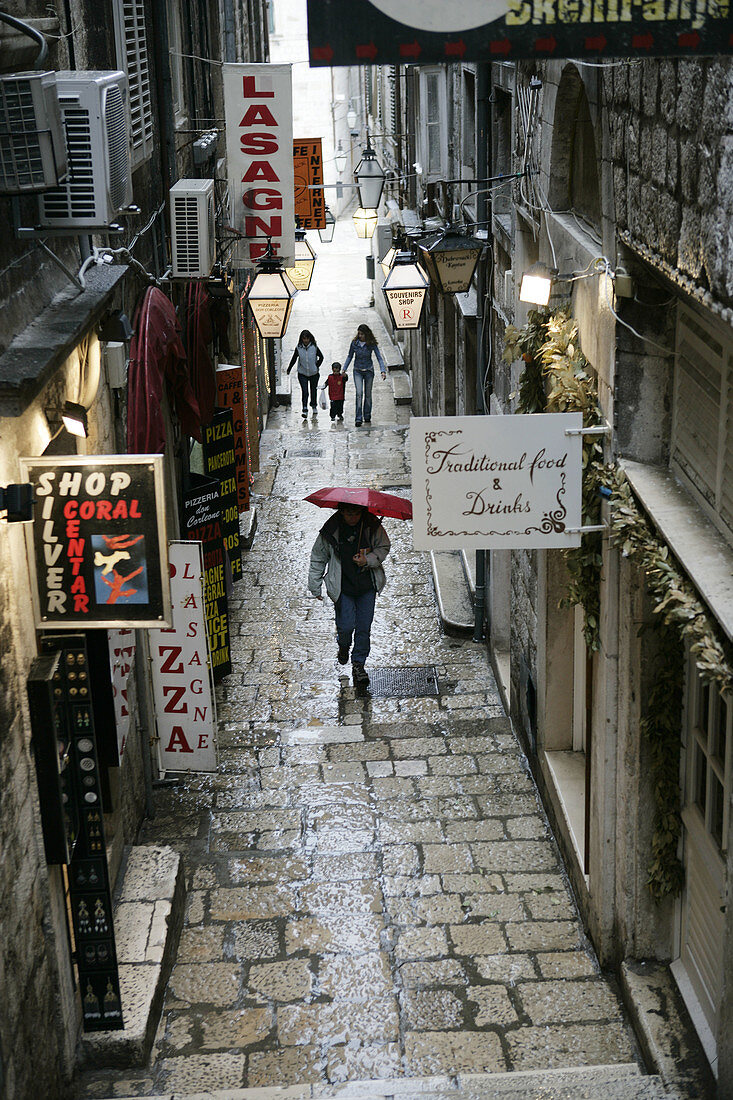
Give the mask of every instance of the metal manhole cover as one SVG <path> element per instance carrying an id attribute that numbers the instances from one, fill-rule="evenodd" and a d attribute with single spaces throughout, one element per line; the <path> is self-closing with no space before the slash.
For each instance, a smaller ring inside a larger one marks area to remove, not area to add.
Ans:
<path id="1" fill-rule="evenodd" d="M 369 670 L 369 679 L 368 692 L 373 697 L 413 697 L 438 696 L 439 692 L 438 688 L 437 671 L 435 665 L 404 668 L 392 668 Z"/>

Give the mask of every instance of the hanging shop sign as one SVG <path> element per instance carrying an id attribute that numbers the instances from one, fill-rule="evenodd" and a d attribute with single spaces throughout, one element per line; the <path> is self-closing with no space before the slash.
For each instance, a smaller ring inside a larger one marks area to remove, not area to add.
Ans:
<path id="1" fill-rule="evenodd" d="M 464 0 L 458 5 L 439 0 L 355 0 L 308 0 L 308 29 L 310 66 L 426 64 L 471 61 L 512 61 L 523 58 L 646 57 L 730 54 L 733 50 L 733 23 L 728 5 L 714 0 L 701 0 L 693 5 L 666 4 L 648 0 L 501 0 Z"/>
<path id="2" fill-rule="evenodd" d="M 128 686 L 135 659 L 136 641 L 134 632 L 130 630 L 109 630 L 107 634 L 117 737 L 118 755 L 121 762 L 124 752 L 125 746 L 130 727 L 130 709 L 128 695 Z"/>
<path id="3" fill-rule="evenodd" d="M 203 428 L 203 462 L 204 474 L 220 483 L 219 500 L 221 516 L 222 533 L 229 563 L 231 581 L 239 581 L 242 577 L 242 565 L 236 480 L 236 464 L 233 416 L 231 409 L 215 409 L 211 422 Z"/>
<path id="4" fill-rule="evenodd" d="M 294 190 L 295 216 L 301 228 L 307 230 L 325 229 L 325 206 L 322 143 L 321 138 L 293 140 Z"/>
<path id="5" fill-rule="evenodd" d="M 219 364 L 216 369 L 217 403 L 219 407 L 231 409 L 233 417 L 236 489 L 239 514 L 248 510 L 250 505 L 249 474 L 250 466 L 248 452 L 246 385 L 242 368 L 234 364 Z"/>
<path id="6" fill-rule="evenodd" d="M 292 129 L 292 85 L 290 65 L 228 63 L 223 65 L 224 100 L 229 188 L 232 202 L 234 228 L 244 239 L 235 253 L 233 267 L 253 267 L 266 251 L 267 238 L 271 238 L 272 251 L 288 266 L 294 261 L 294 191 Z"/>
<path id="7" fill-rule="evenodd" d="M 412 418 L 410 425 L 413 490 L 414 545 L 416 549 L 490 549 L 571 547 L 580 545 L 581 509 L 582 417 L 580 413 L 533 415 Z"/>
<path id="8" fill-rule="evenodd" d="M 167 546 L 162 455 L 108 456 L 19 459 L 23 479 L 33 484 L 36 500 L 34 522 L 27 531 L 36 623 L 39 628 L 152 627 L 170 625 L 170 597 L 167 566 Z"/>
<path id="9" fill-rule="evenodd" d="M 190 479 L 191 483 L 183 496 L 183 519 L 182 524 L 186 539 L 202 542 L 204 577 L 204 609 L 207 627 L 212 672 L 216 682 L 231 671 L 230 637 L 227 592 L 227 573 L 228 569 L 222 531 L 218 482 L 200 475 L 191 474 Z"/>
<path id="10" fill-rule="evenodd" d="M 217 765 L 215 697 L 210 673 L 204 601 L 204 571 L 201 544 L 196 542 L 170 542 L 169 555 L 173 628 L 150 633 L 152 674 L 161 768 L 172 771 L 214 771 Z"/>

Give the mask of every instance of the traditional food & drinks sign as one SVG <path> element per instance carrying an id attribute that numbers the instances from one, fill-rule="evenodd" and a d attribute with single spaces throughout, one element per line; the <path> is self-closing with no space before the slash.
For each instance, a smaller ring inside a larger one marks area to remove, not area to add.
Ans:
<path id="1" fill-rule="evenodd" d="M 111 455 L 99 456 L 20 459 L 22 479 L 33 484 L 36 501 L 34 521 L 27 533 L 36 623 L 40 629 L 57 628 L 157 627 L 170 625 L 170 593 L 168 575 L 162 455 Z"/>
<path id="2" fill-rule="evenodd" d="M 410 423 L 413 488 L 414 545 L 416 549 L 546 548 L 579 546 L 581 534 L 582 417 L 581 413 L 413 418 Z"/>

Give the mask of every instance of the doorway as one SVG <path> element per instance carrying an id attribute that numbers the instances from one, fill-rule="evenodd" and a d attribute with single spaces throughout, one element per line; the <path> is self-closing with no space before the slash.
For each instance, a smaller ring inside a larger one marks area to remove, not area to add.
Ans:
<path id="1" fill-rule="evenodd" d="M 685 887 L 678 906 L 679 954 L 672 968 L 714 1071 L 717 1063 L 716 1041 L 722 990 L 726 889 L 726 859 L 731 795 L 731 764 L 733 733 L 733 700 L 719 691 L 716 685 L 702 681 L 694 661 L 690 659 L 688 669 L 688 696 L 684 727 L 683 770 L 683 854 L 685 870 Z"/>

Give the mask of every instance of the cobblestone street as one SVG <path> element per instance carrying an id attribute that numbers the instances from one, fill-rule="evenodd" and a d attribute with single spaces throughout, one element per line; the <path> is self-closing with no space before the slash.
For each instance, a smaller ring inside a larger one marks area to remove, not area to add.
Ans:
<path id="1" fill-rule="evenodd" d="M 326 411 L 301 421 L 298 386 L 293 373 L 293 405 L 273 410 L 263 435 L 261 471 L 254 484 L 259 527 L 232 602 L 233 670 L 218 692 L 220 766 L 216 774 L 187 776 L 178 786 L 156 791 L 156 817 L 146 823 L 142 843 L 171 845 L 184 856 L 188 893 L 185 923 L 149 1068 L 89 1072 L 79 1080 L 80 1098 L 198 1093 L 207 1090 L 637 1062 L 636 1046 L 615 990 L 600 973 L 583 934 L 525 759 L 505 717 L 484 647 L 441 633 L 428 554 L 414 552 L 410 523 L 384 521 L 393 546 L 386 562 L 387 586 L 377 601 L 368 671 L 436 666 L 439 695 L 421 697 L 357 695 L 347 671 L 337 664 L 332 605 L 306 597 L 308 560 L 313 538 L 330 513 L 303 502 L 304 495 L 323 485 L 367 485 L 409 494 L 409 407 L 395 406 L 390 380 L 375 379 L 373 424 L 355 429 L 350 379 L 344 423 L 332 423 Z M 369 299 L 363 252 L 348 221 L 338 224 L 334 245 L 320 247 L 312 291 L 297 298 L 282 354 L 287 364 L 301 327 L 311 328 L 325 355 L 322 378 L 332 359 L 344 359 L 358 322 L 373 325 L 388 364 L 398 359 Z M 334 299 L 351 303 L 334 323 Z"/>

